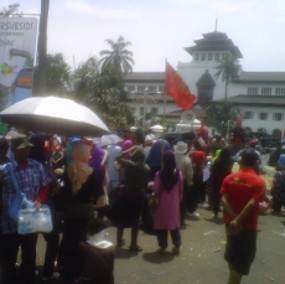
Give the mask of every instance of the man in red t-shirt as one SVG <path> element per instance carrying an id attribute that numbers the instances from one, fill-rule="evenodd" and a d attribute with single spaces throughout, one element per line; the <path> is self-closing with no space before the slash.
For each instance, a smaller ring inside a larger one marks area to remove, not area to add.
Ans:
<path id="1" fill-rule="evenodd" d="M 199 141 L 195 141 L 194 144 L 194 150 L 190 153 L 189 157 L 191 158 L 193 165 L 193 183 L 190 189 L 189 196 L 188 208 L 189 214 L 190 216 L 195 217 L 199 216 L 199 213 L 195 212 L 197 210 L 199 202 L 204 203 L 206 198 L 205 184 L 203 181 L 203 168 L 205 167 L 207 158 L 205 152 L 204 154 L 203 148 Z"/>
<path id="2" fill-rule="evenodd" d="M 251 265 L 255 257 L 256 249 L 257 228 L 258 216 L 258 203 L 263 201 L 266 188 L 264 180 L 259 177 L 254 170 L 255 166 L 258 161 L 258 156 L 253 149 L 248 149 L 243 152 L 241 156 L 240 169 L 239 171 L 228 176 L 224 180 L 220 191 L 222 196 L 222 201 L 224 209 L 224 221 L 226 225 L 227 237 L 227 242 L 225 254 L 225 258 L 228 263 L 230 272 L 228 284 L 239 284 L 243 275 L 248 275 Z"/>

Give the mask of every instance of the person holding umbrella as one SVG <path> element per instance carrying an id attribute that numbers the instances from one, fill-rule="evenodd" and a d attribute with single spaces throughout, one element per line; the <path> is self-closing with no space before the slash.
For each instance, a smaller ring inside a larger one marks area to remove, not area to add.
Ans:
<path id="1" fill-rule="evenodd" d="M 86 240 L 86 224 L 94 217 L 95 211 L 97 209 L 105 206 L 105 197 L 103 185 L 105 174 L 105 170 L 103 166 L 99 168 L 95 169 L 89 166 L 88 162 L 91 154 L 91 146 L 89 142 L 84 140 L 74 143 L 71 154 L 72 160 L 64 175 L 64 186 L 62 192 L 65 206 L 64 215 L 64 222 L 62 246 L 63 258 L 63 272 L 65 277 L 66 283 L 71 283 L 79 274 L 78 260 L 79 254 L 79 242 Z"/>

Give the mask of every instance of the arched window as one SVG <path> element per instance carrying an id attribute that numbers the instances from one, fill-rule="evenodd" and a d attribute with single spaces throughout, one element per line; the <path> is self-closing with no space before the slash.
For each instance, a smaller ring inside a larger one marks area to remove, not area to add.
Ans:
<path id="1" fill-rule="evenodd" d="M 257 128 L 257 132 L 262 133 L 266 133 L 267 132 L 265 128 L 259 128 L 258 130 Z"/>
<path id="2" fill-rule="evenodd" d="M 282 131 L 279 129 L 275 129 L 273 130 L 272 131 L 272 136 L 278 138 L 276 137 L 280 138 L 282 134 Z"/>

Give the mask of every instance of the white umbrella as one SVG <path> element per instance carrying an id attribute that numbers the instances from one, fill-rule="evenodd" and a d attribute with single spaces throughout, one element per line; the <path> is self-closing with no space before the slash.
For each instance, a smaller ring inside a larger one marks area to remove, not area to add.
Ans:
<path id="1" fill-rule="evenodd" d="M 106 134 L 108 135 L 103 135 L 101 138 L 101 146 L 105 146 L 109 145 L 116 144 L 123 141 L 123 139 L 117 135 L 115 134 Z"/>
<path id="2" fill-rule="evenodd" d="M 152 126 L 149 128 L 153 131 L 159 132 L 163 132 L 164 128 L 164 127 L 158 124 L 153 126 Z"/>
<path id="3" fill-rule="evenodd" d="M 1 121 L 27 130 L 50 133 L 56 133 L 71 136 L 75 135 L 82 136 L 99 136 L 110 132 L 108 128 L 98 116 L 88 108 L 69 99 L 49 96 L 51 97 L 34 97 L 22 100 L 19 102 L 3 110 L 0 114 Z"/>

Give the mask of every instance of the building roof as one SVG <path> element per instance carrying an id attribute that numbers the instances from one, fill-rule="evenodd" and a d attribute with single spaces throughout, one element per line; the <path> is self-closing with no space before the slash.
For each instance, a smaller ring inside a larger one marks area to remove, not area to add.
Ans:
<path id="1" fill-rule="evenodd" d="M 266 83 L 273 83 L 280 82 L 285 84 L 285 72 L 248 72 L 242 71 L 237 79 L 234 79 L 233 82 L 241 83 L 244 82 L 250 82 L 261 83 L 259 82 Z"/>
<path id="2" fill-rule="evenodd" d="M 134 72 L 127 74 L 127 76 L 125 78 L 126 82 L 133 82 L 137 81 L 144 82 L 149 82 L 153 81 L 158 82 L 164 82 L 165 80 L 165 72 Z"/>
<path id="3" fill-rule="evenodd" d="M 194 41 L 196 45 L 190 47 L 186 47 L 185 50 L 191 55 L 193 55 L 193 52 L 198 51 L 215 51 L 228 50 L 232 53 L 234 57 L 238 58 L 242 58 L 243 57 L 238 47 L 234 45 L 232 40 L 228 38 L 228 36 L 224 33 L 214 31 L 214 32 L 207 33 L 202 35 L 203 37 L 202 39 L 196 40 Z"/>
<path id="4" fill-rule="evenodd" d="M 280 106 L 285 106 L 285 97 L 283 96 L 264 96 L 258 95 L 260 96 L 254 95 L 256 96 L 246 95 L 239 95 L 237 96 L 229 97 L 227 102 L 239 105 L 254 106 L 275 106 L 273 107 Z M 222 99 L 212 102 L 215 103 L 219 103 L 223 101 L 223 99 Z"/>
<path id="5" fill-rule="evenodd" d="M 274 83 L 278 82 L 284 84 L 285 84 L 285 72 L 251 72 L 241 71 L 238 78 L 232 80 L 232 82 L 241 83 Z M 138 81 L 143 83 L 152 82 L 158 82 L 163 83 L 165 80 L 165 72 L 133 72 L 128 74 L 125 78 L 126 82 L 138 82 Z M 205 79 L 204 77 L 203 80 Z"/>

